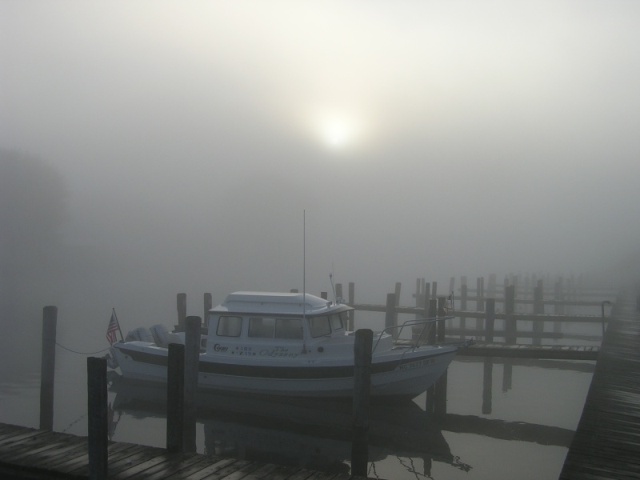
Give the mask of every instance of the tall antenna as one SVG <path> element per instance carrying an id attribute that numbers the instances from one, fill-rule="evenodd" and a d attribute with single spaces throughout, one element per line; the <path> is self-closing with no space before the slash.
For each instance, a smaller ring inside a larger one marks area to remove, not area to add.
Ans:
<path id="1" fill-rule="evenodd" d="M 303 210 L 303 300 L 303 314 L 302 323 L 305 324 L 306 322 L 306 210 Z M 303 343 L 302 354 L 307 354 L 306 344 L 303 335 Z"/>
<path id="2" fill-rule="evenodd" d="M 306 318 L 306 210 L 303 210 L 303 319 Z"/>

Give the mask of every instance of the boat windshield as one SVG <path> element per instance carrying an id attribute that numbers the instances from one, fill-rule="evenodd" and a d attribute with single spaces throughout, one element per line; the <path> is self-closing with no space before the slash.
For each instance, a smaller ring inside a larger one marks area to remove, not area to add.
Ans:
<path id="1" fill-rule="evenodd" d="M 312 337 L 317 337 L 331 335 L 331 333 L 341 330 L 344 330 L 344 320 L 346 320 L 346 312 L 341 312 L 339 313 L 326 316 L 311 317 L 309 320 L 310 329 Z"/>
<path id="2" fill-rule="evenodd" d="M 251 317 L 249 320 L 249 327 L 248 336 L 255 338 L 297 339 L 303 339 L 302 323 L 300 318 L 283 318 L 261 317 Z"/>
<path id="3" fill-rule="evenodd" d="M 242 317 L 234 316 L 221 316 L 218 321 L 216 332 L 217 336 L 236 337 L 240 336 L 242 329 Z"/>

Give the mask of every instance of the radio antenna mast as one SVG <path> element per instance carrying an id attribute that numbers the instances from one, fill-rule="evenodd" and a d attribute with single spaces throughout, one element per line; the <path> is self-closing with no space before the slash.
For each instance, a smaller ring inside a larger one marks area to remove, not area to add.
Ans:
<path id="1" fill-rule="evenodd" d="M 303 210 L 303 322 L 306 317 L 306 210 Z"/>

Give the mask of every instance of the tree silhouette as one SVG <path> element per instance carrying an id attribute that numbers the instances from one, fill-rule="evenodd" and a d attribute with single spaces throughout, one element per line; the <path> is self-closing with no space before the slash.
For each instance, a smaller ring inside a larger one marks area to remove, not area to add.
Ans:
<path id="1" fill-rule="evenodd" d="M 55 279 L 56 273 L 49 262 L 59 248 L 59 230 L 67 215 L 66 203 L 67 195 L 64 179 L 54 168 L 41 160 L 16 151 L 0 149 L 0 322 L 9 334 L 1 336 L 3 353 L 16 352 L 19 338 L 33 333 L 33 327 L 43 307 L 40 288 Z"/>

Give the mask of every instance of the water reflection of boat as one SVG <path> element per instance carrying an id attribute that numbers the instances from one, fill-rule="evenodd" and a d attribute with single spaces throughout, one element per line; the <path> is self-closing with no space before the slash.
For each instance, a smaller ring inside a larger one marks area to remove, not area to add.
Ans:
<path id="1" fill-rule="evenodd" d="M 289 465 L 330 472 L 347 470 L 351 456 L 352 426 L 351 403 L 344 401 L 317 400 L 227 395 L 199 391 L 197 400 L 198 422 L 204 425 L 204 453 Z M 392 405 L 376 404 L 371 406 L 368 439 L 370 463 L 379 461 L 390 456 L 423 458 L 426 466 L 433 461 L 444 462 L 466 470 L 470 468 L 454 457 L 440 429 L 431 422 L 429 415 L 411 400 L 399 404 L 395 401 Z M 112 409 L 120 414 L 126 413 L 139 418 L 166 416 L 165 388 L 152 385 L 141 385 L 121 380 L 113 383 L 112 390 L 116 392 Z"/>
<path id="2" fill-rule="evenodd" d="M 348 316 L 352 308 L 342 303 L 332 302 L 309 294 L 287 293 L 237 292 L 227 296 L 225 302 L 209 311 L 208 334 L 204 341 L 206 347 L 199 357 L 198 387 L 239 394 L 254 394 L 303 397 L 352 397 L 354 376 L 354 333 L 346 330 Z M 414 397 L 422 393 L 444 373 L 459 348 L 454 345 L 424 345 L 417 341 L 399 344 L 395 340 L 400 332 L 396 332 L 382 332 L 374 338 L 371 369 L 371 395 L 383 397 Z M 110 351 L 125 378 L 166 383 L 168 344 L 184 342 L 184 334 L 168 333 L 159 324 L 143 337 L 113 344 Z M 435 324 L 433 320 L 405 322 L 405 330 L 417 329 L 424 334 Z"/>

